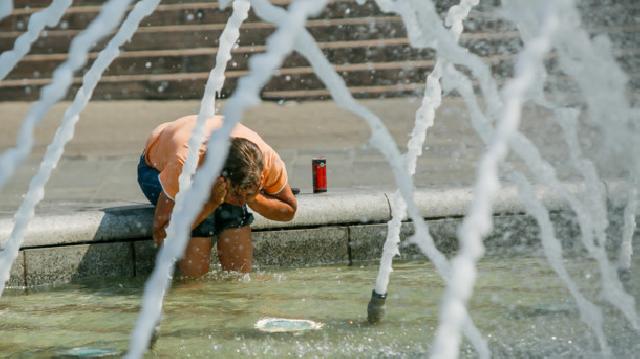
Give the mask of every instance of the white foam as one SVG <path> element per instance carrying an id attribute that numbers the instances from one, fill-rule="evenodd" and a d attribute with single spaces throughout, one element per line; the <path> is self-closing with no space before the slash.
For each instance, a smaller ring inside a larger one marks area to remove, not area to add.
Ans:
<path id="1" fill-rule="evenodd" d="M 261 331 L 273 333 L 280 332 L 299 332 L 307 330 L 319 330 L 325 325 L 322 323 L 304 319 L 269 318 L 263 318 L 256 323 L 253 327 Z"/>

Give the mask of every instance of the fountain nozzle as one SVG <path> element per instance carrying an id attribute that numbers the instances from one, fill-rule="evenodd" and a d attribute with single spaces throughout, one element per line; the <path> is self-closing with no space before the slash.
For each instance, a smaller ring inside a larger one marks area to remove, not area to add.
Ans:
<path id="1" fill-rule="evenodd" d="M 372 290 L 372 295 L 367 307 L 367 315 L 368 313 L 367 319 L 370 324 L 374 324 L 380 322 L 384 316 L 386 311 L 385 309 L 385 305 L 387 294 L 379 294 Z"/>

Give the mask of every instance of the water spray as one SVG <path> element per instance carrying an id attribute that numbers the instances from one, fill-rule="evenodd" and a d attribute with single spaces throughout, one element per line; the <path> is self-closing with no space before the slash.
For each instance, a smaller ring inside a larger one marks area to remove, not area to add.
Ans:
<path id="1" fill-rule="evenodd" d="M 559 277 L 567 287 L 570 293 L 575 300 L 581 315 L 581 319 L 586 323 L 596 336 L 604 353 L 609 351 L 603 328 L 603 316 L 602 311 L 598 306 L 586 299 L 568 273 L 563 263 L 562 248 L 560 241 L 556 237 L 548 212 L 541 201 L 537 198 L 531 185 L 524 174 L 513 169 L 508 163 L 504 165 L 509 180 L 517 185 L 518 191 L 527 212 L 535 218 L 539 226 L 543 249 L 549 263 Z M 451 66 L 446 73 L 443 84 L 448 93 L 455 89 L 463 99 L 470 114 L 472 126 L 485 144 L 489 144 L 493 135 L 494 130 L 482 111 L 476 99 L 471 81 Z"/>
<path id="2" fill-rule="evenodd" d="M 573 1 L 566 1 L 562 9 L 567 18 L 559 25 L 563 28 L 554 39 L 554 45 L 557 50 L 561 69 L 577 81 L 587 102 L 590 120 L 603 131 L 607 143 L 614 144 L 614 153 L 618 144 L 630 144 L 637 149 L 639 145 L 636 131 L 630 131 L 627 127 L 631 112 L 625 93 L 627 78 L 613 58 L 606 39 L 598 37 L 592 41 L 586 31 L 581 27 L 580 16 L 576 9 Z M 640 329 L 640 325 L 635 308 L 635 299 L 625 291 L 616 272 L 616 268 L 610 263 L 604 247 L 607 239 L 606 231 L 608 224 L 606 202 L 606 189 L 593 164 L 582 155 L 577 138 L 577 115 L 574 110 L 554 107 L 551 103 L 543 98 L 533 98 L 536 103 L 552 110 L 556 120 L 562 126 L 570 151 L 572 161 L 585 180 L 586 194 L 583 201 L 567 192 L 559 182 L 552 167 L 544 162 L 533 144 L 521 136 L 514 144 L 514 149 L 521 157 L 528 156 L 527 164 L 538 176 L 540 170 L 545 174 L 539 181 L 547 184 L 552 183 L 551 187 L 560 192 L 577 214 L 582 234 L 581 239 L 590 256 L 598 261 L 603 295 L 608 302 L 622 311 L 634 328 Z M 635 187 L 640 179 L 640 171 L 637 160 L 633 159 L 631 168 L 632 182 Z M 537 24 L 516 19 L 520 29 L 529 34 Z M 634 228 L 636 223 L 626 216 L 625 227 Z M 622 247 L 631 246 L 623 239 Z"/>
<path id="3" fill-rule="evenodd" d="M 87 59 L 88 51 L 102 38 L 114 30 L 119 23 L 132 0 L 111 0 L 102 6 L 100 12 L 90 25 L 72 40 L 67 60 L 55 69 L 51 83 L 42 88 L 40 98 L 35 104 L 31 105 L 26 117 L 22 123 L 16 142 L 16 146 L 5 151 L 0 156 L 0 190 L 15 171 L 18 165 L 25 160 L 32 148 L 34 140 L 33 133 L 35 128 L 54 104 L 61 100 L 66 94 L 73 80 L 73 74 L 83 66 Z"/>
<path id="4" fill-rule="evenodd" d="M 636 188 L 631 188 L 629 191 L 628 202 L 624 211 L 624 223 L 622 241 L 619 254 L 618 265 L 618 269 L 619 273 L 623 273 L 623 277 L 627 277 L 631 267 L 631 260 L 633 253 L 632 243 L 634 234 L 636 227 L 636 216 L 638 201 L 638 194 Z"/>
<path id="5" fill-rule="evenodd" d="M 33 14 L 29 17 L 28 28 L 27 32 L 20 35 L 15 41 L 13 49 L 0 54 L 0 81 L 4 79 L 7 75 L 24 56 L 30 51 L 32 43 L 37 39 L 42 31 L 46 27 L 55 27 L 59 22 L 61 18 L 72 3 L 72 0 L 53 0 L 49 6 Z M 6 0 L 2 3 L 12 3 Z M 0 19 L 2 18 L 0 13 Z"/>
<path id="6" fill-rule="evenodd" d="M 384 308 L 392 265 L 393 258 L 399 254 L 398 244 L 400 240 L 400 231 L 402 218 L 406 216 L 406 206 L 401 197 L 400 193 L 396 191 L 390 200 L 392 218 L 388 223 L 387 235 L 380 261 L 380 268 L 367 310 L 369 323 L 378 323 L 384 317 Z M 408 145 L 408 150 L 405 156 L 407 173 L 410 177 L 415 174 L 417 159 L 422 153 L 428 129 L 433 125 L 436 111 L 441 103 L 442 92 L 440 84 L 443 68 L 449 65 L 446 61 L 438 56 L 433 70 L 428 76 L 421 105 L 415 116 L 415 122 Z M 449 10 L 446 19 L 446 23 L 450 28 L 455 40 L 458 41 L 463 30 L 462 22 L 468 15 L 470 11 L 479 1 L 462 0 L 459 5 L 452 6 Z M 417 28 L 412 28 L 408 26 L 408 30 L 414 38 L 419 38 L 421 30 Z M 385 8 L 390 8 L 390 4 L 385 2 Z M 406 14 L 404 18 L 410 17 Z"/>
<path id="7" fill-rule="evenodd" d="M 296 38 L 295 49 L 307 59 L 320 79 L 324 82 L 330 92 L 332 97 L 337 104 L 365 120 L 372 130 L 370 143 L 386 157 L 393 171 L 395 180 L 405 201 L 408 205 L 408 212 L 416 227 L 416 240 L 420 249 L 434 264 L 440 275 L 447 281 L 449 269 L 449 264 L 444 256 L 435 246 L 424 220 L 420 214 L 413 200 L 413 187 L 412 178 L 406 175 L 406 171 L 402 157 L 387 129 L 377 116 L 353 99 L 344 81 L 336 72 L 317 46 L 313 37 L 304 29 Z M 484 357 L 489 357 L 489 352 L 486 343 L 476 326 L 470 319 L 465 322 L 464 331 L 479 354 Z M 253 5 L 259 16 L 273 23 L 278 23 L 284 12 L 273 6 L 266 4 L 264 8 Z M 254 2 L 258 4 L 264 2 L 262 0 Z"/>
<path id="8" fill-rule="evenodd" d="M 14 6 L 13 4 L 13 0 L 5 0 L 1 2 L 0 3 L 0 20 L 10 15 L 13 11 Z"/>
<path id="9" fill-rule="evenodd" d="M 203 166 L 196 172 L 192 185 L 176 203 L 172 218 L 166 231 L 167 237 L 158 255 L 156 265 L 152 274 L 145 286 L 142 309 L 131 336 L 130 347 L 126 358 L 138 358 L 142 356 L 151 338 L 154 327 L 160 316 L 164 296 L 169 286 L 176 260 L 184 253 L 189 235 L 191 224 L 204 204 L 212 183 L 220 172 L 228 152 L 230 134 L 232 129 L 240 120 L 246 108 L 259 104 L 259 91 L 266 83 L 273 72 L 281 65 L 285 58 L 291 51 L 295 34 L 303 30 L 307 18 L 322 11 L 327 1 L 302 0 L 291 3 L 286 20 L 268 39 L 265 53 L 251 57 L 249 64 L 250 72 L 238 82 L 237 90 L 228 101 L 224 109 L 225 120 L 220 128 L 213 133 L 208 143 L 208 153 L 214 155 L 207 156 Z M 256 2 L 251 3 L 256 7 Z"/>
<path id="10" fill-rule="evenodd" d="M 179 190 L 176 196 L 179 196 L 191 186 L 191 179 L 196 171 L 199 158 L 199 151 L 204 140 L 204 130 L 207 120 L 215 115 L 216 94 L 220 93 L 224 84 L 225 77 L 224 75 L 228 61 L 231 59 L 231 51 L 237 42 L 240 34 L 239 29 L 248 16 L 250 5 L 249 0 L 235 0 L 233 3 L 233 11 L 219 39 L 219 45 L 214 68 L 209 74 L 196 123 L 188 144 L 189 149 L 187 157 L 179 178 Z"/>
<path id="11" fill-rule="evenodd" d="M 28 191 L 15 216 L 15 223 L 8 240 L 3 243 L 3 249 L 0 253 L 0 297 L 10 276 L 10 270 L 18 254 L 29 221 L 33 218 L 35 207 L 44 197 L 44 188 L 63 153 L 64 147 L 73 137 L 75 125 L 78 121 L 80 112 L 86 107 L 101 76 L 114 59 L 119 55 L 119 47 L 135 33 L 142 18 L 153 12 L 160 0 L 143 0 L 136 6 L 120 29 L 104 50 L 100 52 L 96 60 L 83 78 L 83 85 L 78 91 L 71 106 L 66 110 L 63 120 L 46 152 L 43 160 L 36 175 L 31 180 Z M 11 149 L 4 153 L 0 161 L 6 159 L 15 161 L 10 165 L 17 166 L 21 155 L 23 160 L 30 150 L 33 140 L 32 134 L 23 131 L 33 131 L 33 126 L 39 121 L 34 117 L 27 117 L 34 122 L 24 121 L 21 134 L 29 137 L 29 145 L 21 147 L 22 152 L 17 152 L 12 155 Z M 31 109 L 37 109 L 39 104 L 45 104 L 41 107 L 51 106 L 54 104 L 43 99 Z M 68 63 L 73 60 L 70 52 L 69 59 L 56 70 L 56 74 Z M 72 45 L 82 42 L 82 34 L 74 39 Z M 75 56 L 85 55 L 89 48 L 85 47 L 82 53 L 73 54 Z M 107 16 L 102 13 L 92 24 L 101 21 L 100 16 Z M 48 89 L 53 89 L 50 84 L 43 91 L 44 95 Z M 89 29 L 85 30 L 90 34 L 91 24 Z M 3 161 L 0 165 L 7 165 Z M 40 117 L 45 114 L 41 112 Z"/>
<path id="12" fill-rule="evenodd" d="M 484 252 L 482 239 L 492 229 L 492 201 L 500 186 L 498 175 L 498 167 L 507 155 L 509 140 L 519 125 L 524 94 L 535 76 L 538 64 L 542 62 L 551 45 L 551 39 L 558 26 L 558 10 L 549 2 L 543 2 L 548 9 L 539 37 L 525 45 L 516 65 L 516 77 L 508 81 L 503 90 L 505 100 L 504 113 L 497 127 L 491 144 L 483 156 L 478 170 L 472 203 L 459 231 L 460 250 L 451 263 L 452 268 L 451 279 L 447 286 L 441 302 L 440 318 L 431 354 L 435 358 L 457 358 L 461 339 L 460 328 L 467 318 L 466 303 L 471 296 L 477 274 L 476 263 Z"/>
<path id="13" fill-rule="evenodd" d="M 188 144 L 188 151 L 187 158 L 181 171 L 179 178 L 179 190 L 176 196 L 176 203 L 191 185 L 191 180 L 196 171 L 199 158 L 199 151 L 203 143 L 205 134 L 204 131 L 207 120 L 211 118 L 215 115 L 215 110 L 216 94 L 221 92 L 225 79 L 224 75 L 228 61 L 231 59 L 231 50 L 237 42 L 240 34 L 239 31 L 241 25 L 248 16 L 248 12 L 250 8 L 250 3 L 246 0 L 235 0 L 232 5 L 233 10 L 219 39 L 219 45 L 214 69 L 210 71 L 203 97 L 201 101 L 200 110 Z M 159 336 L 158 330 L 159 324 L 159 319 L 154 328 L 150 342 L 152 348 Z"/>

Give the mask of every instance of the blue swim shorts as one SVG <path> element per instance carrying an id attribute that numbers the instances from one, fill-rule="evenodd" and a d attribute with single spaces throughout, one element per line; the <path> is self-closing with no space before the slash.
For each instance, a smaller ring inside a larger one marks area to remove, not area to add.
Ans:
<path id="1" fill-rule="evenodd" d="M 224 203 L 215 211 L 209 216 L 192 231 L 192 237 L 209 237 L 214 236 L 227 229 L 238 228 L 249 226 L 253 221 L 253 216 L 248 210 L 247 206 L 236 206 Z M 147 165 L 143 155 L 140 159 L 137 170 L 138 174 L 138 183 L 146 198 L 155 206 L 162 190 L 162 188 L 158 177 L 159 171 L 151 166 Z"/>

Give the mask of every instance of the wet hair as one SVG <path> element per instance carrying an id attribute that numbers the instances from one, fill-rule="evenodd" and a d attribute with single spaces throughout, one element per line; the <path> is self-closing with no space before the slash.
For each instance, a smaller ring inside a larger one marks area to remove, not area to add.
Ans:
<path id="1" fill-rule="evenodd" d="M 232 138 L 227 159 L 223 168 L 222 175 L 230 181 L 231 186 L 241 189 L 248 189 L 260 184 L 261 175 L 263 168 L 263 157 L 262 152 L 256 144 L 244 138 Z"/>

